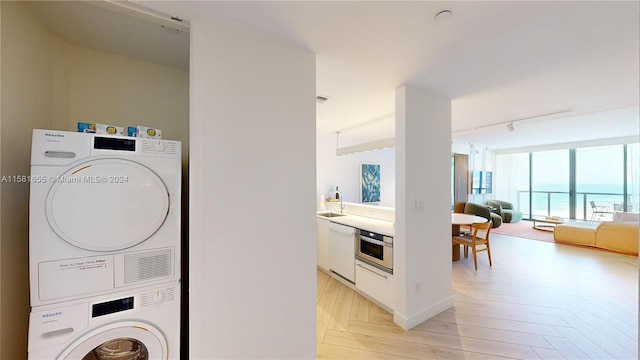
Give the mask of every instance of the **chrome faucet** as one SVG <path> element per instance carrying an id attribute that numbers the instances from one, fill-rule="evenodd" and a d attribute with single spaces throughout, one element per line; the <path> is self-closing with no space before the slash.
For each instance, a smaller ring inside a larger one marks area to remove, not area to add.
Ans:
<path id="1" fill-rule="evenodd" d="M 334 199 L 337 194 L 339 196 L 340 204 L 340 212 L 342 215 L 344 207 L 343 202 L 343 198 L 341 194 L 338 190 L 335 190 L 333 194 L 333 197 Z"/>

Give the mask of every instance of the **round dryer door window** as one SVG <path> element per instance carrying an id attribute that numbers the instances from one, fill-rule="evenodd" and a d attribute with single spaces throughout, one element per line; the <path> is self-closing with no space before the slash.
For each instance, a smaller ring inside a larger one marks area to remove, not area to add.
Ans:
<path id="1" fill-rule="evenodd" d="M 79 339 L 67 348 L 58 358 L 63 359 L 104 360 L 138 360 L 167 359 L 168 350 L 166 341 L 160 332 L 156 329 L 146 324 L 131 322 L 122 322 L 108 325 L 97 329 L 87 334 Z"/>
<path id="2" fill-rule="evenodd" d="M 120 159 L 99 159 L 77 165 L 58 177 L 56 183 L 51 187 L 46 200 L 46 214 L 48 222 L 55 233 L 70 244 L 83 249 L 94 251 L 115 251 L 131 247 L 144 241 L 158 231 L 163 224 L 168 214 L 170 202 L 168 190 L 162 180 L 150 169 L 136 162 Z"/>

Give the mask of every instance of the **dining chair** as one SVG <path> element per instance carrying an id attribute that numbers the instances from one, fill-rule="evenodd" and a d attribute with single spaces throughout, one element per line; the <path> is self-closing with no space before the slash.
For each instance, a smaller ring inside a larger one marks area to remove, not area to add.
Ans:
<path id="1" fill-rule="evenodd" d="M 478 270 L 477 261 L 477 252 L 486 251 L 488 255 L 489 265 L 492 266 L 491 253 L 489 239 L 489 237 L 492 225 L 490 221 L 483 223 L 473 223 L 471 226 L 471 233 L 466 235 L 454 236 L 452 238 L 452 243 L 462 245 L 464 248 L 464 257 L 468 259 L 468 248 L 472 248 L 475 270 Z"/>

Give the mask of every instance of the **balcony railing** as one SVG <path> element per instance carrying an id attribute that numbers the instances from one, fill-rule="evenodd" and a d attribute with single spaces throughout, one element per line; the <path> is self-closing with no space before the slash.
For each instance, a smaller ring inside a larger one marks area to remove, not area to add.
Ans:
<path id="1" fill-rule="evenodd" d="M 571 203 L 569 197 L 569 192 L 553 191 L 521 191 L 517 191 L 517 208 L 522 211 L 525 218 L 531 218 L 531 216 L 558 216 L 566 218 L 570 218 L 570 211 Z M 577 199 L 575 213 L 575 219 L 591 220 L 593 216 L 593 210 L 590 202 L 593 201 L 599 209 L 604 209 L 611 214 L 598 214 L 598 220 L 610 220 L 615 211 L 633 211 L 633 204 L 628 200 L 625 204 L 624 194 L 620 193 L 590 192 L 576 192 Z M 533 204 L 530 215 L 529 197 L 529 193 L 533 194 L 531 197 Z M 629 194 L 628 199 L 633 198 Z"/>

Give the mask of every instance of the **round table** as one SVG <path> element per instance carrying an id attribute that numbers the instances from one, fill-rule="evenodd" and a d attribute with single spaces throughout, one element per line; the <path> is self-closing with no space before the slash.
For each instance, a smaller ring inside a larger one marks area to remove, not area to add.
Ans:
<path id="1" fill-rule="evenodd" d="M 451 216 L 452 221 L 452 225 L 470 225 L 474 223 L 484 223 L 488 221 L 487 219 L 476 215 L 468 214 L 456 213 L 452 213 L 452 218 Z"/>
<path id="2" fill-rule="evenodd" d="M 487 219 L 482 217 L 471 214 L 456 213 L 452 213 L 451 222 L 452 220 L 452 236 L 458 236 L 460 233 L 460 225 L 470 225 L 474 223 L 484 223 L 488 221 Z M 459 260 L 460 254 L 460 248 L 459 244 L 454 244 L 456 245 L 452 245 L 452 260 L 454 261 Z"/>

